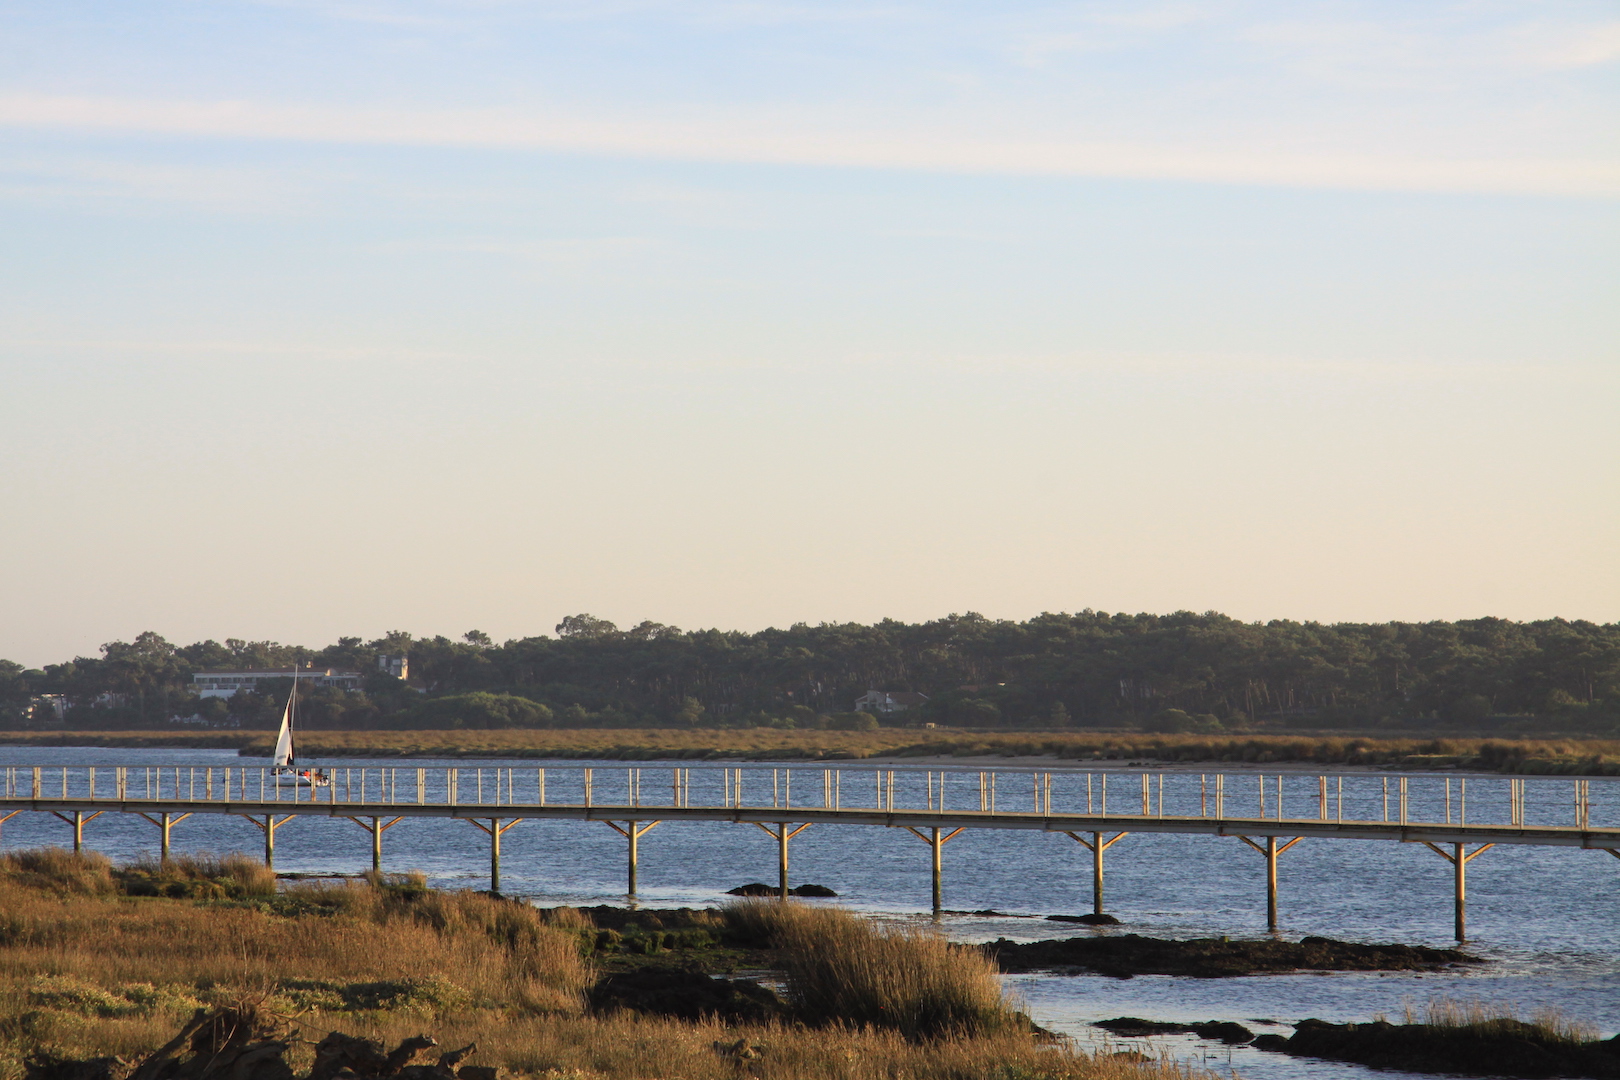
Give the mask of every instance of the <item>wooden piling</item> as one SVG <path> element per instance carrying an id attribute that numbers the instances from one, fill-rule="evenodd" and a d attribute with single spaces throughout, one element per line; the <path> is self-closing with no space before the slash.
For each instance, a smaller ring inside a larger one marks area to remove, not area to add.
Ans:
<path id="1" fill-rule="evenodd" d="M 1453 863 L 1454 867 L 1454 937 L 1460 943 L 1466 941 L 1466 870 L 1467 860 L 1462 842 L 1454 845 Z"/>
<path id="2" fill-rule="evenodd" d="M 627 896 L 634 897 L 638 892 L 638 848 L 639 834 L 636 821 L 632 820 L 627 822 L 628 827 L 625 834 L 627 838 Z"/>
<path id="3" fill-rule="evenodd" d="M 779 899 L 784 902 L 789 898 L 789 849 L 788 845 L 789 835 L 786 823 L 778 823 L 779 873 Z"/>
<path id="4" fill-rule="evenodd" d="M 498 818 L 491 818 L 489 832 L 491 843 L 491 859 L 490 892 L 496 894 L 500 894 L 500 842 L 502 830 Z"/>
<path id="5" fill-rule="evenodd" d="M 1275 836 L 1267 836 L 1265 849 L 1267 880 L 1267 920 L 1268 930 L 1275 932 L 1278 928 L 1278 900 L 1277 845 Z"/>
<path id="6" fill-rule="evenodd" d="M 1093 856 L 1093 889 L 1094 897 L 1093 914 L 1099 916 L 1104 913 L 1104 856 L 1105 846 L 1100 832 L 1093 834 L 1093 841 L 1091 845 Z"/>
<path id="7" fill-rule="evenodd" d="M 937 916 L 942 910 L 942 844 L 939 827 L 932 827 L 930 831 L 929 841 L 931 846 L 932 866 L 932 910 Z"/>

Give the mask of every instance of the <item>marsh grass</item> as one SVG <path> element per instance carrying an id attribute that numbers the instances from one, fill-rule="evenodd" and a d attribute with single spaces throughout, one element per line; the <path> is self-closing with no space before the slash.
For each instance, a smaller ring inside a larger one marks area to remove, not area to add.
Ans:
<path id="1" fill-rule="evenodd" d="M 1029 1028 L 1004 1000 L 994 963 L 978 951 L 952 945 L 931 928 L 882 926 L 835 908 L 815 908 L 769 900 L 743 900 L 723 909 L 728 924 L 743 936 L 778 949 L 792 1002 L 799 1017 L 809 1024 L 868 1026 L 891 1029 L 910 1039 L 977 1036 Z"/>
<path id="2" fill-rule="evenodd" d="M 1549 1007 L 1536 1010 L 1526 1020 L 1515 1005 L 1441 996 L 1431 999 L 1420 1008 L 1410 1001 L 1404 1003 L 1402 1021 L 1406 1025 L 1423 1024 L 1439 1032 L 1470 1038 L 1488 1037 L 1530 1037 L 1545 1043 L 1578 1046 L 1596 1042 L 1600 1034 L 1592 1026 L 1569 1018 L 1556 1008 Z M 1387 1021 L 1387 1017 L 1380 1015 L 1378 1019 Z"/>
<path id="3" fill-rule="evenodd" d="M 230 859 L 196 859 L 177 866 L 112 869 L 100 857 L 59 852 L 15 852 L 0 859 L 0 1080 L 21 1080 L 25 1057 L 41 1049 L 80 1059 L 109 1054 L 135 1060 L 168 1040 L 196 1008 L 252 1004 L 282 1017 L 302 1036 L 287 1061 L 300 1074 L 311 1065 L 311 1044 L 332 1029 L 393 1044 L 428 1030 L 446 1045 L 480 1044 L 477 1062 L 545 1080 L 742 1080 L 1103 1080 L 1190 1076 L 1183 1070 L 1087 1056 L 1063 1045 L 1040 1045 L 1013 1024 L 987 965 L 926 935 L 882 931 L 844 913 L 739 906 L 758 933 L 778 935 L 797 955 L 790 972 L 829 1021 L 821 1026 L 753 1027 L 676 1021 L 627 1013 L 593 1017 L 584 1013 L 584 992 L 595 976 L 578 947 L 592 920 L 577 909 L 546 912 L 482 894 L 435 892 L 414 876 L 376 876 L 362 883 L 297 885 L 276 895 L 204 900 L 128 894 L 119 887 L 136 873 L 199 881 L 249 880 Z M 867 1010 L 865 1018 L 835 1016 L 844 1007 Z M 740 1041 L 750 1049 L 747 1057 L 723 1052 Z M 850 980 L 852 996 L 839 997 L 836 980 Z"/>

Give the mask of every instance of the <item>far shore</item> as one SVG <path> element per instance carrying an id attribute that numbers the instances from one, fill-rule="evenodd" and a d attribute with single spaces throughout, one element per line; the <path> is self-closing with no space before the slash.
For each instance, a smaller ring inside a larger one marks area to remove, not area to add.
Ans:
<path id="1" fill-rule="evenodd" d="M 300 736 L 302 758 L 583 760 L 699 762 L 742 761 L 836 768 L 839 764 L 918 768 L 1019 770 L 1149 767 L 1156 770 L 1308 772 L 1386 769 L 1504 774 L 1620 776 L 1620 741 L 1576 737 L 1526 738 L 1340 732 L 1161 734 L 1114 730 L 1002 731 L 892 728 L 864 731 L 751 729 L 560 729 L 308 731 Z M 0 746 L 234 750 L 244 757 L 268 757 L 273 733 L 267 731 L 0 732 Z"/>

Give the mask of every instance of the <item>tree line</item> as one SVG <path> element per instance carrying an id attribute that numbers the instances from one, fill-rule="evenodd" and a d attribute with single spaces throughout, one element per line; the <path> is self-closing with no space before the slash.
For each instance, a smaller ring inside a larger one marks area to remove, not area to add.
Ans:
<path id="1" fill-rule="evenodd" d="M 589 615 L 570 616 L 548 634 L 497 643 L 477 630 L 453 639 L 395 632 L 371 641 L 348 636 L 320 649 L 232 639 L 176 646 L 153 631 L 102 646 L 100 654 L 33 669 L 0 660 L 0 724 L 11 727 L 64 723 L 85 730 L 169 725 L 178 717 L 255 727 L 277 723 L 292 680 L 271 680 L 229 699 L 197 699 L 191 677 L 198 671 L 283 668 L 297 664 L 356 671 L 366 676 L 360 692 L 302 687 L 299 714 L 311 728 L 423 727 L 864 726 L 872 718 L 852 715 L 854 700 L 870 689 L 921 692 L 927 704 L 883 721 L 981 728 L 1048 728 L 1129 725 L 1170 731 L 1262 726 L 1350 728 L 1447 724 L 1477 727 L 1514 722 L 1606 733 L 1620 727 L 1620 625 L 1556 619 L 1523 623 L 1495 618 L 1415 623 L 1242 622 L 1217 613 L 1115 614 L 1085 610 L 1009 622 L 969 613 L 918 623 L 796 625 L 753 632 L 681 629 L 649 621 L 626 629 Z M 378 670 L 377 657 L 409 657 L 409 683 Z"/>

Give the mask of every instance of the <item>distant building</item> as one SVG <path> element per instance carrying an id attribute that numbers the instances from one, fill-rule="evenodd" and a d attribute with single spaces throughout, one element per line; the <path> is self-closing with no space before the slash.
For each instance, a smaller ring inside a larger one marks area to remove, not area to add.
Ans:
<path id="1" fill-rule="evenodd" d="M 903 711 L 923 704 L 929 700 L 926 695 L 912 692 L 887 692 L 871 690 L 855 701 L 854 711 L 864 711 L 879 715 L 885 715 Z"/>
<path id="2" fill-rule="evenodd" d="M 217 671 L 199 672 L 193 676 L 193 689 L 201 697 L 228 697 L 241 690 L 255 690 L 259 681 L 267 679 L 292 679 L 295 674 L 295 669 L 262 669 L 245 671 Z M 308 680 L 317 685 L 348 691 L 362 690 L 363 678 L 359 673 L 332 669 L 297 669 L 296 674 L 300 681 Z"/>
<path id="3" fill-rule="evenodd" d="M 380 671 L 402 681 L 408 680 L 408 656 L 391 657 L 382 655 L 377 655 L 377 666 Z"/>

